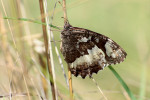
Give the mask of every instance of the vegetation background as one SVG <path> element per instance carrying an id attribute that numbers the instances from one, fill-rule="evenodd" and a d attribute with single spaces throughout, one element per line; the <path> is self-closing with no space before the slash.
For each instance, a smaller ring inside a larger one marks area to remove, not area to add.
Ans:
<path id="1" fill-rule="evenodd" d="M 150 100 L 150 33 L 150 1 L 148 0 L 82 0 L 67 0 L 67 14 L 71 25 L 91 30 L 100 33 L 109 37 L 118 43 L 121 47 L 125 49 L 128 55 L 126 59 L 123 63 L 116 65 L 112 65 L 115 69 L 125 81 L 138 100 Z M 45 66 L 46 62 L 46 58 L 44 54 L 40 52 L 37 52 L 36 48 L 42 48 L 43 44 L 37 40 L 43 41 L 42 30 L 41 24 L 16 20 L 9 20 L 12 31 L 10 31 L 8 24 L 6 19 L 2 18 L 6 16 L 3 9 L 5 9 L 8 16 L 6 17 L 19 18 L 24 18 L 36 20 L 40 21 L 41 19 L 39 4 L 39 0 L 0 0 L 0 43 L 1 47 L 0 52 L 0 95 L 2 98 L 4 100 L 10 99 L 9 95 L 10 91 L 13 93 L 12 99 L 17 100 L 24 100 L 29 99 L 26 93 L 28 92 L 33 95 L 29 98 L 36 100 L 41 99 L 37 96 L 47 97 L 51 100 L 51 92 L 50 87 L 42 76 L 41 71 L 47 77 L 47 72 Z M 95 79 L 105 95 L 109 100 L 130 100 L 127 94 L 111 71 L 107 67 L 103 71 L 99 71 L 99 73 L 93 75 L 94 79 Z M 80 77 L 76 77 L 72 76 L 74 94 L 75 100 L 104 100 L 103 96 L 99 93 L 98 89 L 93 81 L 87 77 L 84 80 Z M 61 96 L 64 100 L 69 100 L 69 93 L 62 70 L 59 63 L 58 58 L 55 52 L 53 43 L 52 41 L 53 49 L 52 48 L 54 60 L 57 87 L 59 94 L 59 100 Z M 53 25 L 63 27 L 63 14 L 62 5 L 59 3 L 57 3 L 54 14 Z M 48 0 L 48 8 L 49 16 L 51 16 L 54 8 L 56 0 Z M 60 32 L 53 28 L 54 37 L 56 41 L 60 41 Z M 66 74 L 67 72 L 67 66 L 63 59 L 63 61 Z M 56 42 L 57 47 L 59 48 L 60 42 Z M 14 39 L 16 42 L 16 47 L 14 44 Z M 18 58 L 17 52 L 20 54 Z M 61 54 L 61 56 L 62 60 L 63 58 Z"/>

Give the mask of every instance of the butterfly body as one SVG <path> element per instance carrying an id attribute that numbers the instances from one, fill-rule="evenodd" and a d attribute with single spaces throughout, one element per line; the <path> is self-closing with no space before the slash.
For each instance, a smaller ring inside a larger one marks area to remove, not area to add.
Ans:
<path id="1" fill-rule="evenodd" d="M 75 75 L 76 76 L 80 75 L 83 79 L 84 78 L 88 75 L 90 76 L 94 73 L 96 73 L 100 70 L 101 70 L 105 67 L 112 64 L 116 64 L 121 62 L 124 61 L 125 58 L 127 54 L 126 53 L 118 44 L 109 38 L 103 35 L 86 29 L 76 27 L 72 27 L 69 23 L 65 25 L 64 29 L 61 33 L 61 40 L 62 38 L 61 47 L 61 51 L 64 57 L 65 61 L 69 64 L 71 73 Z"/>

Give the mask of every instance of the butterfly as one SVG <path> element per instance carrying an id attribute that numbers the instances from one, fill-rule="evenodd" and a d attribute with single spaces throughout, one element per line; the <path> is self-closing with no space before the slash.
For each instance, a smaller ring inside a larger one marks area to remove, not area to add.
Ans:
<path id="1" fill-rule="evenodd" d="M 84 28 L 74 27 L 67 22 L 66 22 L 63 30 L 61 33 L 61 43 L 60 50 L 64 57 L 64 60 L 68 63 L 69 67 L 69 69 L 73 75 L 77 77 L 79 75 L 83 78 L 84 78 L 88 75 L 91 77 L 93 73 L 97 73 L 100 70 L 104 69 L 104 67 L 114 64 L 119 64 L 117 63 L 123 62 L 127 55 L 127 53 L 115 42 L 106 36 L 103 35 Z"/>

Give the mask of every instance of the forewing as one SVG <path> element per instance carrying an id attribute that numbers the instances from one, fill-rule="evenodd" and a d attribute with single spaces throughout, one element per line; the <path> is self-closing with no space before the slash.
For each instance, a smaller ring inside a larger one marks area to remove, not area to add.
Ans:
<path id="1" fill-rule="evenodd" d="M 126 57 L 127 54 L 124 49 L 123 49 L 115 42 L 109 38 L 105 36 L 95 32 L 89 31 L 90 34 L 94 34 L 91 36 L 93 36 L 92 41 L 95 42 L 93 43 L 99 47 L 97 48 L 100 48 L 104 53 L 105 54 L 105 58 L 107 62 L 109 65 L 113 64 L 117 64 L 121 62 L 123 62 Z"/>

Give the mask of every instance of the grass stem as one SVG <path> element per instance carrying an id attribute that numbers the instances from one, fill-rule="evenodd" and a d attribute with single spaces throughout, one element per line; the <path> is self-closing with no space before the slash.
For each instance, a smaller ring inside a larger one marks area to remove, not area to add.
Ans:
<path id="1" fill-rule="evenodd" d="M 70 98 L 71 100 L 75 100 L 73 98 L 73 94 L 72 81 L 72 77 L 71 72 L 69 68 L 69 64 L 68 67 L 68 73 L 69 85 Z"/>
<path id="2" fill-rule="evenodd" d="M 71 100 L 73 100 L 73 93 L 72 80 L 71 71 L 69 69 L 70 65 L 68 63 L 68 72 L 69 86 L 70 96 Z M 67 17 L 66 4 L 66 0 L 63 0 L 63 4 L 64 18 L 64 24 L 68 21 Z"/>
<path id="3" fill-rule="evenodd" d="M 50 77 L 50 82 L 51 86 L 52 96 L 53 100 L 56 100 L 56 91 L 55 86 L 54 79 L 53 75 L 54 77 L 52 70 L 51 61 L 50 54 L 49 50 L 48 41 L 47 31 L 45 30 L 47 30 L 45 25 L 42 25 L 43 33 L 45 47 L 47 58 L 48 69 Z M 45 14 L 44 9 L 44 5 L 43 7 L 44 3 L 43 5 L 43 0 L 39 0 L 41 15 L 41 19 L 42 23 L 46 23 Z"/>

